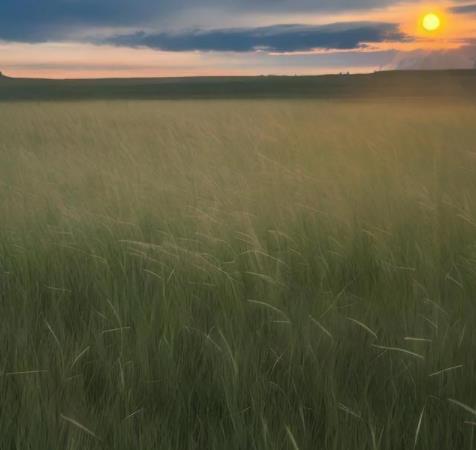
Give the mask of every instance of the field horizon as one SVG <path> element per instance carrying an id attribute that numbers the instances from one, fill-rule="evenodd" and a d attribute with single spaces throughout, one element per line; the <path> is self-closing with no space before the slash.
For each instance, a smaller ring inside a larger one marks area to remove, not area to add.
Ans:
<path id="1" fill-rule="evenodd" d="M 122 100 L 199 99 L 269 99 L 276 98 L 301 99 L 305 98 L 320 99 L 357 99 L 361 100 L 394 99 L 402 101 L 418 98 L 425 98 L 436 100 L 446 99 L 472 101 L 476 100 L 476 70 L 467 70 L 385 71 L 362 74 L 344 74 L 282 76 L 278 75 L 248 76 L 222 76 L 139 78 L 55 79 L 0 77 L 0 101 L 31 100 L 110 100 L 115 99 Z"/>

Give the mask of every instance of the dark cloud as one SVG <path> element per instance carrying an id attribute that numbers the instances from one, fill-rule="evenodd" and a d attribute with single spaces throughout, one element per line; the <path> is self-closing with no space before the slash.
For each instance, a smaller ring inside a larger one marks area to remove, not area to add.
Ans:
<path id="1" fill-rule="evenodd" d="M 177 16 L 184 12 L 190 13 L 202 9 L 210 9 L 210 21 L 213 22 L 213 11 L 222 16 L 236 17 L 242 14 L 265 13 L 271 14 L 352 10 L 380 7 L 400 1 L 398 0 L 0 0 L 0 39 L 31 42 L 66 39 L 76 32 L 97 27 L 119 27 L 128 26 L 138 28 L 146 28 L 151 25 L 166 24 L 168 28 L 173 28 Z"/>
<path id="2" fill-rule="evenodd" d="M 389 40 L 396 41 L 402 41 L 407 39 L 395 24 L 383 23 L 342 23 L 322 26 L 298 25 L 281 25 L 253 28 L 243 28 L 208 30 L 194 30 L 177 33 L 160 33 L 150 34 L 143 32 L 113 37 L 103 42 L 120 46 L 153 48 L 168 51 L 206 51 L 229 52 L 247 52 L 261 49 L 272 52 L 286 52 L 305 51 L 315 49 L 337 49 L 346 50 L 360 48 L 366 43 L 376 43 Z"/>
<path id="3" fill-rule="evenodd" d="M 456 6 L 451 8 L 451 12 L 458 14 L 476 14 L 476 4 L 467 4 L 469 5 Z"/>

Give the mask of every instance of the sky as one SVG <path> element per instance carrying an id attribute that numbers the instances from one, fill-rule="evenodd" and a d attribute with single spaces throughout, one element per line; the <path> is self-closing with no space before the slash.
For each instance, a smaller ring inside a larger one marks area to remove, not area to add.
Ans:
<path id="1" fill-rule="evenodd" d="M 394 69 L 476 68 L 476 0 L 401 1 L 397 0 L 0 0 L 0 69 L 8 76 L 62 78 L 134 77 L 229 75 L 284 75 L 350 72 L 355 73 Z M 431 12 L 438 14 L 442 22 L 441 29 L 433 32 L 425 31 L 421 24 L 422 16 Z"/>

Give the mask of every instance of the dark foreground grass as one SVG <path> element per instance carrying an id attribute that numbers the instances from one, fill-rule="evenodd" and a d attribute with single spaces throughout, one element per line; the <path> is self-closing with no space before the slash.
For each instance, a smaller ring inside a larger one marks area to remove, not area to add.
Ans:
<path id="1" fill-rule="evenodd" d="M 230 102 L 129 102 L 2 105 L 0 112 L 0 448 L 24 450 L 313 449 L 371 450 L 384 449 L 468 450 L 475 448 L 476 396 L 476 108 L 468 105 L 374 105 L 282 101 Z"/>

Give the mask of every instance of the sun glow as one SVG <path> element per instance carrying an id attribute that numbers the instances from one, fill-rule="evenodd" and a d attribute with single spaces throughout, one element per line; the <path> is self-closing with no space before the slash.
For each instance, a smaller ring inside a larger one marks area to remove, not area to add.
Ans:
<path id="1" fill-rule="evenodd" d="M 428 13 L 423 17 L 422 21 L 422 25 L 424 29 L 428 32 L 434 32 L 441 28 L 441 19 L 437 14 L 433 13 Z"/>

